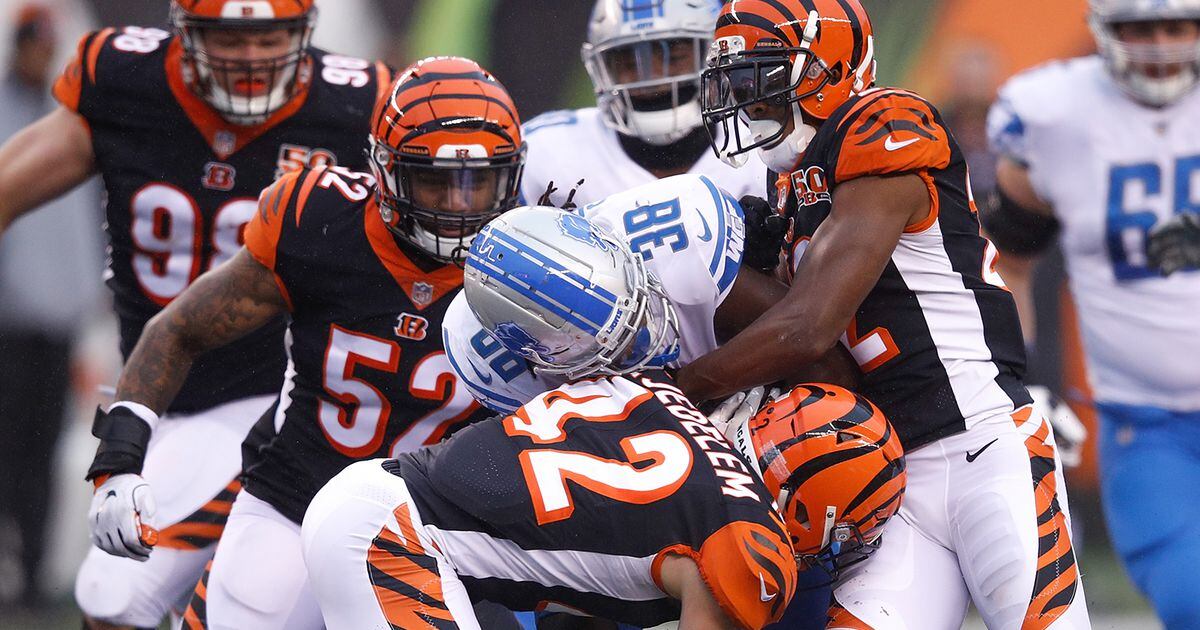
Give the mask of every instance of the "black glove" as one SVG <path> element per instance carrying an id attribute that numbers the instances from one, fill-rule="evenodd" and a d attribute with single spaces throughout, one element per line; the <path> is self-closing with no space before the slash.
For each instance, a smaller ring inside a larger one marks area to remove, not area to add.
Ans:
<path id="1" fill-rule="evenodd" d="M 1185 269 L 1200 269 L 1200 213 L 1192 212 L 1178 213 L 1169 220 L 1151 230 L 1147 243 L 1147 254 L 1150 267 L 1158 269 L 1164 277 Z"/>
<path id="2" fill-rule="evenodd" d="M 778 266 L 788 228 L 789 220 L 773 209 L 765 199 L 748 195 L 738 199 L 743 211 L 745 223 L 745 240 L 742 266 L 770 274 Z"/>

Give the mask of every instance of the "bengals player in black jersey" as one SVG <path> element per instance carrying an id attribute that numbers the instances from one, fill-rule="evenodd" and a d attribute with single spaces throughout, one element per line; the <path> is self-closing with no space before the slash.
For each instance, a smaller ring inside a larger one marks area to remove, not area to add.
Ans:
<path id="1" fill-rule="evenodd" d="M 110 258 L 106 275 L 119 320 L 122 354 L 128 357 L 148 321 L 200 276 L 233 257 L 240 248 L 245 224 L 255 212 L 257 194 L 284 172 L 306 166 L 366 167 L 361 145 L 375 100 L 391 81 L 385 65 L 329 53 L 309 46 L 315 18 L 314 0 L 177 0 L 171 4 L 172 31 L 141 27 L 107 28 L 82 37 L 76 55 L 53 88 L 60 107 L 15 136 L 0 149 L 0 231 L 22 215 L 98 173 L 104 178 Z M 211 555 L 237 488 L 241 442 L 253 422 L 270 405 L 284 374 L 283 318 L 275 318 L 229 347 L 201 355 L 171 405 L 156 410 L 117 404 L 140 428 L 158 425 L 143 467 L 101 458 L 89 476 L 101 486 L 90 517 L 95 545 L 78 575 L 75 598 L 94 626 L 156 626 L 167 612 L 183 604 Z M 156 553 L 149 559 L 132 522 L 117 523 L 101 514 L 107 501 L 135 505 L 147 523 L 159 529 Z M 96 425 L 97 435 L 106 436 L 111 426 Z"/>
<path id="2" fill-rule="evenodd" d="M 788 296 L 722 347 L 680 370 L 677 381 L 684 391 L 702 400 L 773 380 L 786 370 L 814 360 L 840 341 L 855 357 L 863 373 L 861 392 L 880 406 L 897 430 L 908 456 L 909 487 L 901 518 L 888 522 L 881 551 L 845 575 L 834 593 L 839 605 L 833 627 L 958 627 L 972 599 L 989 627 L 1087 627 L 1087 614 L 1071 539 L 1066 496 L 1049 425 L 1031 413 L 1031 399 L 1023 384 L 1024 350 L 1015 304 L 993 268 L 997 250 L 981 236 L 963 154 L 934 106 L 911 91 L 874 87 L 874 42 L 869 18 L 858 0 L 735 0 L 722 11 L 704 79 L 704 108 L 717 153 L 734 162 L 755 148 L 778 176 L 776 209 L 791 222 L 790 244 L 780 273 L 792 283 Z"/>
<path id="3" fill-rule="evenodd" d="M 479 407 L 456 379 L 442 349 L 441 318 L 463 276 L 456 260 L 482 225 L 514 204 L 525 150 L 514 104 L 500 83 L 469 59 L 446 57 L 423 60 L 406 69 L 375 105 L 370 134 L 370 173 L 325 166 L 289 172 L 262 193 L 245 234 L 245 245 L 228 263 L 199 279 L 150 323 L 122 373 L 116 398 L 157 411 L 168 407 L 197 355 L 232 341 L 281 315 L 286 315 L 288 367 L 275 409 L 264 415 L 245 442 L 245 486 L 236 498 L 211 566 L 183 618 L 186 627 L 321 628 L 321 617 L 306 587 L 306 572 L 299 548 L 299 523 L 311 497 L 331 477 L 356 459 L 402 453 L 439 440 L 457 425 L 476 418 Z M 144 435 L 104 440 L 97 462 L 111 452 L 129 452 L 132 439 L 144 444 Z M 109 412 L 106 422 L 126 422 Z"/>
<path id="4" fill-rule="evenodd" d="M 550 610 L 597 616 L 645 628 L 678 619 L 682 628 L 759 628 L 780 618 L 797 586 L 797 561 L 814 570 L 825 561 L 850 562 L 869 554 L 885 521 L 898 509 L 904 489 L 904 465 L 899 441 L 878 409 L 861 397 L 834 386 L 807 385 L 769 402 L 763 412 L 751 418 L 754 407 L 718 418 L 700 413 L 663 372 L 636 370 L 671 342 L 657 332 L 674 318 L 653 276 L 619 240 L 588 219 L 563 213 L 557 222 L 541 208 L 520 208 L 491 223 L 475 240 L 467 263 L 465 293 L 468 306 L 497 344 L 547 371 L 566 370 L 576 378 L 534 397 L 509 416 L 479 422 L 435 447 L 389 459 L 355 463 L 337 476 L 314 498 L 303 523 L 304 554 L 328 628 L 480 628 L 469 602 L 486 599 L 516 610 Z M 601 329 L 586 323 L 590 317 L 607 323 Z"/>

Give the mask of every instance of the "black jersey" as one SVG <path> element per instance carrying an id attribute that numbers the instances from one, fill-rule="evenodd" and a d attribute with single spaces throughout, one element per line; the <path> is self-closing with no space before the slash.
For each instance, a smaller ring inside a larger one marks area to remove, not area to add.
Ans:
<path id="1" fill-rule="evenodd" d="M 887 267 L 858 310 L 841 339 L 865 373 L 860 391 L 886 413 L 907 450 L 964 430 L 974 423 L 1032 402 L 1022 382 L 1025 363 L 1023 339 L 1014 300 L 995 271 L 996 249 L 981 235 L 964 156 L 935 108 L 917 95 L 896 89 L 871 89 L 851 99 L 820 126 L 796 171 L 778 179 L 775 204 L 794 219 L 789 263 L 794 271 L 815 233 L 830 212 L 833 193 L 839 184 L 863 176 L 914 173 L 926 183 L 933 204 L 927 219 L 906 227 Z"/>
<path id="2" fill-rule="evenodd" d="M 202 274 L 232 256 L 240 248 L 243 228 L 255 211 L 258 193 L 285 171 L 313 164 L 364 166 L 364 143 L 376 95 L 389 84 L 389 71 L 383 65 L 313 50 L 298 74 L 309 79 L 307 88 L 261 126 L 239 127 L 226 122 L 186 85 L 181 43 L 160 29 L 130 27 L 89 33 L 80 41 L 77 56 L 55 85 L 54 94 L 64 106 L 82 115 L 90 129 L 96 164 L 106 186 L 109 259 L 106 277 L 120 322 L 122 354 L 129 356 L 146 322 Z M 194 412 L 247 396 L 275 393 L 284 368 L 281 319 L 234 343 L 198 357 L 170 410 L 174 412 Z"/>
<path id="3" fill-rule="evenodd" d="M 299 524 L 312 497 L 331 478 L 357 459 L 398 455 L 441 440 L 457 424 L 485 416 L 465 387 L 460 385 L 444 351 L 441 330 L 444 313 L 462 282 L 462 270 L 454 264 L 437 264 L 425 272 L 401 248 L 381 218 L 370 175 L 334 167 L 288 173 L 263 193 L 258 211 L 246 229 L 246 246 L 252 255 L 276 274 L 278 283 L 290 306 L 286 339 L 289 361 L 278 407 L 254 428 L 245 445 L 246 488 Z"/>
<path id="4" fill-rule="evenodd" d="M 514 610 L 573 610 L 646 628 L 680 617 L 679 603 L 662 592 L 659 567 L 668 551 L 693 557 L 719 605 L 740 626 L 759 627 L 779 618 L 794 590 L 797 567 L 785 528 L 766 489 L 739 453 L 662 373 L 580 380 L 537 396 L 512 415 L 469 426 L 443 445 L 402 456 L 383 466 L 404 479 L 426 529 L 475 600 L 490 600 Z"/>

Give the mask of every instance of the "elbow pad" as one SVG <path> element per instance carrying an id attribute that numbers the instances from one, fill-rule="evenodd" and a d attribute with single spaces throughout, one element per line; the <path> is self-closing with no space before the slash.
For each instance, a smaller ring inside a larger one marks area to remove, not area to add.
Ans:
<path id="1" fill-rule="evenodd" d="M 1055 216 L 1048 216 L 1025 208 L 1007 196 L 997 186 L 990 194 L 980 213 L 980 221 L 989 238 L 1000 250 L 1018 255 L 1029 256 L 1042 252 L 1054 243 L 1061 229 L 1060 221 Z"/>

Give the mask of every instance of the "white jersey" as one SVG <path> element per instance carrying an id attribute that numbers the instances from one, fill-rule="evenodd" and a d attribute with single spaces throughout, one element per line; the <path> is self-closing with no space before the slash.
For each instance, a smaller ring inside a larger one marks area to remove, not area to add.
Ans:
<path id="1" fill-rule="evenodd" d="M 637 186 L 657 181 L 657 177 L 632 160 L 620 145 L 616 132 L 605 126 L 597 108 L 547 112 L 532 119 L 523 126 L 523 135 L 528 145 L 528 153 L 522 177 L 521 196 L 524 204 L 535 204 L 552 181 L 557 190 L 552 196 L 552 201 L 559 205 L 564 202 L 568 193 L 579 180 L 584 180 L 573 200 L 576 205 L 583 206 Z M 766 167 L 754 153 L 742 168 L 734 168 L 722 162 L 710 151 L 706 151 L 687 173 L 706 176 L 736 199 L 748 194 L 766 198 L 768 188 Z"/>
<path id="2" fill-rule="evenodd" d="M 1200 317 L 1200 270 L 1185 271 L 1164 279 L 1146 266 L 1145 239 L 1151 227 L 1178 212 L 1200 212 L 1200 90 L 1191 93 L 1175 104 L 1158 110 L 1144 107 L 1129 99 L 1109 77 L 1099 56 L 1048 64 L 1015 76 L 1001 91 L 989 117 L 989 135 L 996 150 L 1028 166 L 1029 177 L 1039 197 L 1051 204 L 1062 226 L 1061 239 L 1083 334 L 1091 383 L 1097 400 L 1183 411 L 1200 410 L 1200 337 L 1195 330 Z"/>
<path id="3" fill-rule="evenodd" d="M 680 353 L 675 366 L 687 364 L 718 347 L 712 317 L 730 290 L 740 268 L 744 236 L 743 214 L 735 199 L 706 176 L 682 175 L 655 181 L 609 197 L 577 210 L 597 225 L 623 238 L 644 257 L 647 268 L 661 283 L 678 316 Z M 508 414 L 541 393 L 561 385 L 563 380 L 536 376 L 523 360 L 508 351 L 489 335 L 468 307 L 465 294 L 460 292 L 448 307 L 443 324 L 444 348 L 454 369 L 475 398 L 490 409 Z"/>

